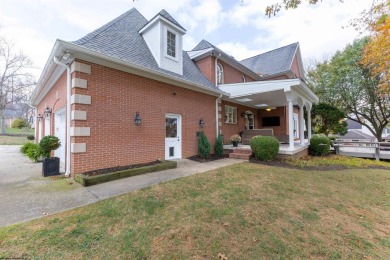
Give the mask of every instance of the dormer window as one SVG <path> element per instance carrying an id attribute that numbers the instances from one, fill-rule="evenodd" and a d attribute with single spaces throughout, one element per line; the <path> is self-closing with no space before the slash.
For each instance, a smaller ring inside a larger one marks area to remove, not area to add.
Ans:
<path id="1" fill-rule="evenodd" d="M 172 57 L 175 58 L 176 58 L 176 34 L 172 33 L 171 31 L 167 30 L 167 55 Z"/>
<path id="2" fill-rule="evenodd" d="M 222 65 L 218 63 L 217 66 L 217 84 L 223 84 L 223 82 L 224 74 Z"/>

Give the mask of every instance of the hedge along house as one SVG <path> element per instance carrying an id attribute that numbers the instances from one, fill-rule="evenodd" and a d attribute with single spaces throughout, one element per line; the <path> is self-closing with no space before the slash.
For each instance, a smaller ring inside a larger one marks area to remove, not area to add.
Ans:
<path id="1" fill-rule="evenodd" d="M 203 41 L 191 52 L 182 51 L 182 43 L 186 30 L 164 10 L 148 21 L 134 8 L 79 40 L 72 42 L 57 40 L 49 57 L 32 97 L 32 103 L 36 108 L 37 119 L 36 130 L 37 141 L 47 134 L 57 135 L 63 145 L 54 153 L 65 164 L 66 176 L 98 169 L 149 162 L 159 159 L 171 159 L 186 158 L 197 154 L 197 133 L 202 130 L 213 144 L 218 132 L 224 134 L 226 144 L 230 135 L 248 129 L 263 128 L 260 122 L 265 109 L 256 105 L 263 103 L 275 109 L 271 110 L 275 115 L 284 116 L 280 124 L 286 120 L 286 103 L 289 107 L 288 116 L 293 112 L 293 105 L 301 104 L 310 109 L 311 103 L 318 100 L 301 79 L 263 81 L 273 78 L 261 75 L 243 62 L 239 62 L 211 45 L 203 48 L 207 42 Z M 293 58 L 300 63 L 300 54 L 296 51 Z M 289 72 L 274 77 L 289 77 Z M 301 72 L 301 66 L 289 66 Z M 247 91 L 237 94 L 238 88 Z M 273 88 L 266 87 L 271 81 Z M 257 86 L 256 91 L 247 92 Z M 252 99 L 251 103 L 247 103 L 246 99 Z M 293 140 L 289 146 L 295 145 Z"/>

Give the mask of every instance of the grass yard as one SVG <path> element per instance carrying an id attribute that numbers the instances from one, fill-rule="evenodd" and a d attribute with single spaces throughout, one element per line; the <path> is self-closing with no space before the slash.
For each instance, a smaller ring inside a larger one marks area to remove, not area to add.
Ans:
<path id="1" fill-rule="evenodd" d="M 26 136 L 6 136 L 0 135 L 0 145 L 22 145 L 26 143 L 27 142 L 32 142 L 27 139 Z"/>
<path id="2" fill-rule="evenodd" d="M 351 169 L 335 171 L 311 171 L 299 169 L 277 167 L 248 163 L 242 163 L 209 172 L 164 183 L 87 206 L 46 217 L 26 223 L 0 228 L 0 258 L 20 257 L 54 259 L 79 259 L 83 258 L 126 259 L 216 259 L 220 253 L 230 259 L 289 259 L 293 258 L 348 259 L 390 259 L 390 171 L 381 169 Z"/>
<path id="3" fill-rule="evenodd" d="M 6 130 L 7 134 L 14 135 L 16 134 L 21 135 L 19 134 L 28 135 L 34 135 L 35 131 L 35 129 L 25 128 L 17 129 L 19 128 L 7 128 Z"/>

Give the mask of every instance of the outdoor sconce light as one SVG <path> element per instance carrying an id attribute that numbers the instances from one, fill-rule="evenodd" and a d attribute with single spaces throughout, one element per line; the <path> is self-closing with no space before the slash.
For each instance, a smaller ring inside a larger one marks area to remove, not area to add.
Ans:
<path id="1" fill-rule="evenodd" d="M 134 122 L 136 126 L 139 126 L 141 123 L 141 118 L 138 111 L 137 111 L 134 118 Z"/>
<path id="2" fill-rule="evenodd" d="M 49 117 L 52 112 L 52 110 L 51 109 L 47 107 L 44 111 L 44 113 L 45 117 Z"/>
<path id="3" fill-rule="evenodd" d="M 203 119 L 200 119 L 199 124 L 200 128 L 204 128 L 205 124 Z"/>
<path id="4" fill-rule="evenodd" d="M 40 115 L 39 113 L 37 118 L 40 123 L 42 119 L 43 118 L 41 114 Z"/>

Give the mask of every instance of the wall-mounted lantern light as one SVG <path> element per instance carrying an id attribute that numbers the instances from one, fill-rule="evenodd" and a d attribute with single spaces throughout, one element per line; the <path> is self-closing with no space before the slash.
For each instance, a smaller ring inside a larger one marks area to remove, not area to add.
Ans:
<path id="1" fill-rule="evenodd" d="M 137 111 L 134 118 L 134 122 L 136 126 L 139 126 L 141 123 L 141 118 L 138 111 Z"/>
<path id="2" fill-rule="evenodd" d="M 199 123 L 200 128 L 204 128 L 205 124 L 204 120 L 202 118 L 201 120 L 200 118 Z"/>
<path id="3" fill-rule="evenodd" d="M 45 117 L 50 117 L 50 115 L 52 112 L 52 111 L 48 106 L 44 111 L 44 112 Z"/>
<path id="4" fill-rule="evenodd" d="M 37 118 L 40 123 L 42 119 L 43 118 L 41 114 L 38 114 Z"/>

